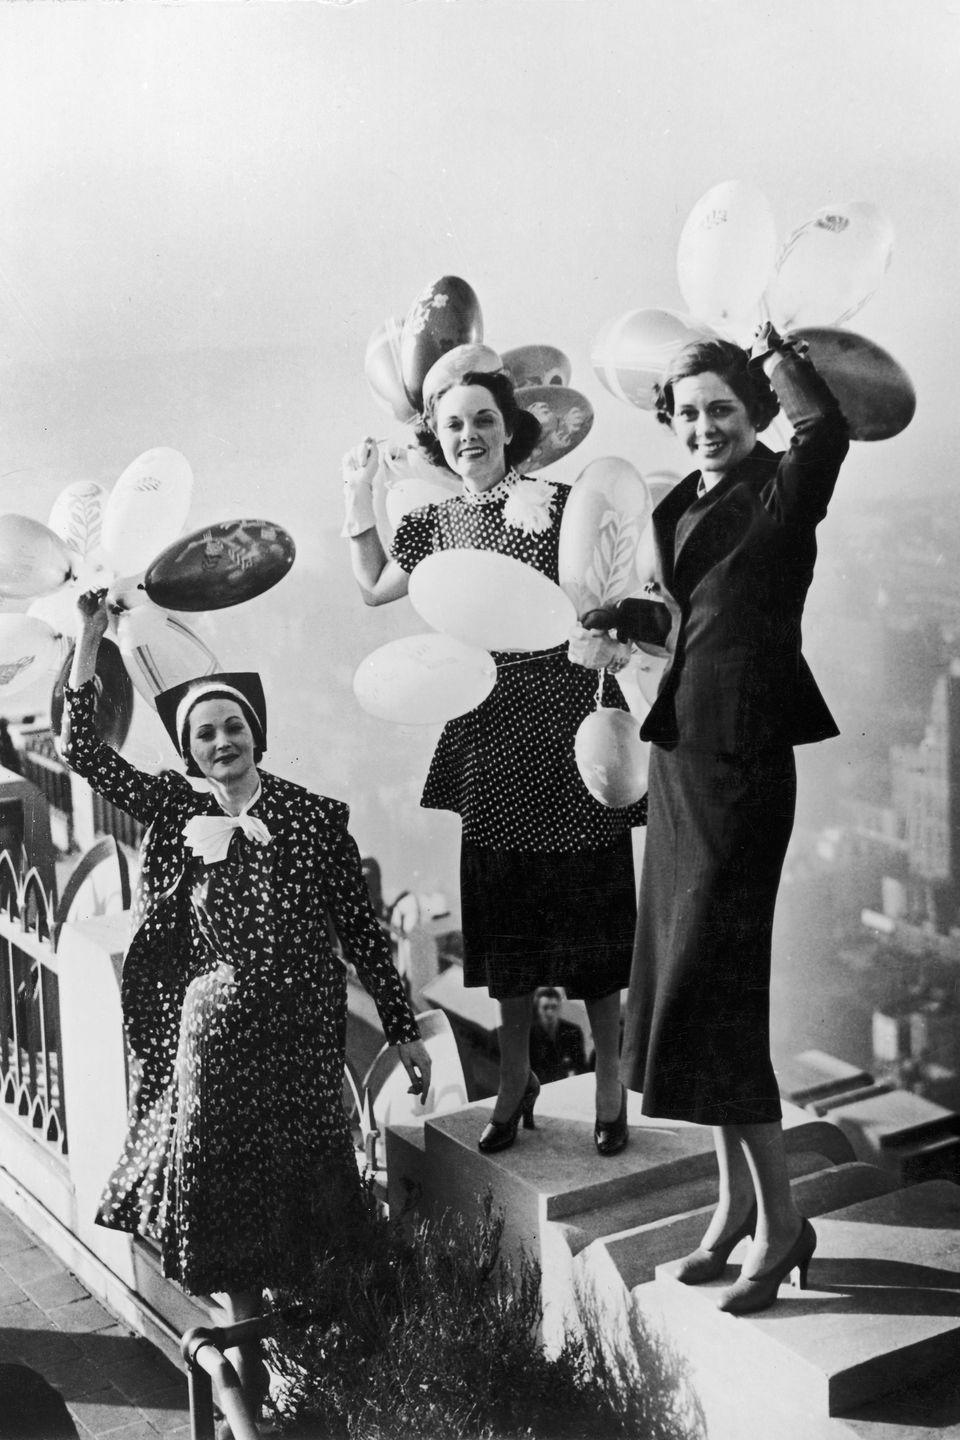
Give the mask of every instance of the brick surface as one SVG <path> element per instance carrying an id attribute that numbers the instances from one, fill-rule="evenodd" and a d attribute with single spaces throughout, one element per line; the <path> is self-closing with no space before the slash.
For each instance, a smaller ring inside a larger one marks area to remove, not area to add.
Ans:
<path id="1" fill-rule="evenodd" d="M 0 1266 L 0 1307 L 15 1303 L 21 1302 L 27 1297 L 24 1291 L 16 1281 Z"/>
<path id="2" fill-rule="evenodd" d="M 34 1244 L 27 1248 L 16 1250 L 6 1253 L 3 1260 L 4 1267 L 9 1276 L 19 1283 L 57 1274 L 63 1273 L 64 1265 L 44 1249 Z"/>
<path id="3" fill-rule="evenodd" d="M 30 1299 L 42 1309 L 49 1311 L 58 1306 L 64 1305 L 79 1299 L 90 1298 L 89 1293 L 74 1276 L 64 1270 L 59 1272 L 33 1279 L 24 1279 L 21 1289 Z M 2 1281 L 0 1281 L 0 1293 L 2 1293 Z"/>
<path id="4" fill-rule="evenodd" d="M 187 1388 L 185 1381 L 183 1385 L 160 1396 L 152 1403 L 141 1403 L 138 1408 L 145 1418 L 159 1433 L 164 1434 L 183 1426 L 184 1422 L 189 1420 L 189 1412 Z"/>
<path id="5" fill-rule="evenodd" d="M 107 1386 L 80 1399 L 66 1401 L 72 1416 L 93 1435 L 98 1437 L 110 1434 L 134 1422 L 144 1423 L 145 1417 L 132 1416 L 123 1396 L 113 1386 Z"/>
<path id="6" fill-rule="evenodd" d="M 155 1362 L 145 1357 L 136 1357 L 131 1363 L 119 1362 L 111 1366 L 109 1371 L 111 1380 L 133 1403 L 142 1404 L 150 1400 L 156 1395 L 168 1392 L 179 1386 L 185 1393 L 186 1383 L 185 1375 L 167 1362 L 164 1357 L 157 1355 Z"/>
<path id="7" fill-rule="evenodd" d="M 56 1327 L 46 1313 L 27 1299 L 0 1308 L 0 1330 L 52 1330 Z"/>
<path id="8" fill-rule="evenodd" d="M 88 1334 L 107 1330 L 116 1325 L 114 1316 L 83 1291 L 85 1297 L 50 1309 L 48 1313 L 52 1321 L 57 1328 L 68 1331 L 81 1331 Z"/>
<path id="9" fill-rule="evenodd" d="M 17 1251 L 34 1247 L 35 1242 L 32 1236 L 15 1218 L 4 1211 L 0 1211 L 0 1256 Z"/>

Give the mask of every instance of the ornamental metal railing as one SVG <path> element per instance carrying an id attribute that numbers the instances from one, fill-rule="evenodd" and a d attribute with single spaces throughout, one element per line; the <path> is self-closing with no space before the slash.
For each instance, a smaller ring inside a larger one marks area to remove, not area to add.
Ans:
<path id="1" fill-rule="evenodd" d="M 57 958 L 54 949 L 54 903 L 34 868 L 15 864 L 8 850 L 0 853 L 0 1111 L 28 1130 L 46 1150 L 65 1158 L 67 1151 Z"/>

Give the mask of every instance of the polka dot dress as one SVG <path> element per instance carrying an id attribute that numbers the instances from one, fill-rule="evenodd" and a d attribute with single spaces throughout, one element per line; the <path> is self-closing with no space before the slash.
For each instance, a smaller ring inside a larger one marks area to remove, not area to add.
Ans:
<path id="1" fill-rule="evenodd" d="M 421 802 L 427 808 L 449 809 L 461 815 L 465 839 L 494 849 L 567 852 L 608 847 L 645 819 L 646 800 L 626 809 L 610 810 L 594 799 L 583 784 L 574 757 L 574 738 L 581 723 L 595 708 L 598 674 L 568 661 L 565 645 L 532 655 L 494 652 L 499 674 L 493 691 L 479 707 L 445 725 L 429 771 Z M 520 559 L 556 582 L 560 523 L 570 487 L 539 480 L 531 482 L 548 490 L 551 524 L 546 530 L 531 535 L 505 521 L 504 511 L 512 493 L 531 483 L 512 472 L 505 481 L 478 496 L 465 493 L 446 502 L 419 507 L 402 518 L 393 543 L 393 556 L 407 573 L 429 554 L 451 548 L 488 549 Z M 614 679 L 605 676 L 603 706 L 628 709 Z"/>
<path id="2" fill-rule="evenodd" d="M 381 929 L 370 907 L 356 846 L 347 831 L 347 807 L 261 771 L 261 795 L 249 813 L 263 820 L 272 838 L 265 846 L 237 831 L 224 861 L 209 866 L 192 854 L 182 836 L 183 824 L 194 815 L 220 813 L 215 800 L 172 772 L 144 776 L 101 742 L 93 729 L 93 684 L 66 694 L 70 728 L 65 757 L 99 792 L 149 826 L 143 843 L 141 873 L 131 919 L 133 935 L 123 970 L 122 999 L 130 1062 L 130 1116 L 125 1149 L 102 1197 L 97 1220 L 108 1227 L 142 1233 L 160 1242 L 164 1272 L 195 1294 L 295 1283 L 359 1199 L 359 1180 L 341 1099 L 346 1031 L 346 974 L 328 936 L 331 921 L 377 1006 L 386 1034 L 393 1043 L 419 1035 Z"/>

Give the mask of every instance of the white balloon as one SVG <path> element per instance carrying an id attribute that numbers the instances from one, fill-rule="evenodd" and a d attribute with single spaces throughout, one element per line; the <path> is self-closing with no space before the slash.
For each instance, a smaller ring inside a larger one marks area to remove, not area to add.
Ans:
<path id="1" fill-rule="evenodd" d="M 29 517 L 13 513 L 0 514 L 0 595 L 10 598 L 33 598 L 54 593 L 72 576 L 74 557 L 61 538 L 47 527 Z"/>
<path id="2" fill-rule="evenodd" d="M 711 188 L 694 205 L 683 227 L 678 248 L 677 269 L 680 289 L 691 312 L 711 322 L 734 328 L 738 319 L 753 312 L 767 285 L 776 257 L 777 243 L 775 219 L 766 197 L 751 183 L 729 180 Z"/>
<path id="3" fill-rule="evenodd" d="M 894 237 L 893 225 L 883 211 L 871 202 L 856 201 L 822 208 L 790 235 L 776 262 L 776 272 L 767 290 L 767 303 L 773 324 L 781 328 L 842 325 L 854 316 L 876 291 L 892 260 Z"/>
<path id="4" fill-rule="evenodd" d="M 79 619 L 76 612 L 76 602 L 83 590 L 76 580 L 71 580 L 54 593 L 32 601 L 27 610 L 26 614 L 48 624 L 56 635 L 67 637 L 75 637 L 79 627 Z"/>
<path id="5" fill-rule="evenodd" d="M 561 588 L 531 566 L 509 556 L 485 550 L 455 548 L 433 553 L 417 565 L 410 576 L 409 597 L 416 612 L 436 630 L 483 649 L 505 651 L 529 651 L 553 648 L 567 639 L 575 619 L 573 606 Z"/>
<path id="6" fill-rule="evenodd" d="M 463 491 L 459 482 L 449 482 L 442 479 L 432 480 L 411 478 L 388 482 L 385 488 L 385 507 L 388 520 L 392 528 L 396 529 L 404 515 L 419 506 L 445 502 Z"/>
<path id="7" fill-rule="evenodd" d="M 56 534 L 80 557 L 85 557 L 100 545 L 104 504 L 107 498 L 107 492 L 101 485 L 91 481 L 76 481 L 65 487 L 53 504 L 48 521 L 49 528 Z"/>
<path id="8" fill-rule="evenodd" d="M 717 338 L 716 331 L 699 319 L 670 310 L 654 309 L 639 309 L 629 311 L 606 323 L 596 337 L 591 350 L 591 362 L 598 378 L 615 397 L 639 408 L 650 411 L 656 407 L 655 387 L 677 352 L 692 342 Z"/>
<path id="9" fill-rule="evenodd" d="M 651 514 L 650 497 L 640 473 L 627 461 L 615 456 L 591 461 L 574 484 L 561 521 L 558 558 L 559 582 L 571 600 L 579 618 L 595 608 L 611 605 L 637 592 L 636 565 L 639 543 Z"/>
<path id="10" fill-rule="evenodd" d="M 125 667 L 138 693 L 154 708 L 156 695 L 173 686 L 188 680 L 217 672 L 220 668 L 217 658 L 199 636 L 181 620 L 167 614 L 158 607 L 150 605 L 136 608 L 120 616 L 117 625 L 118 643 Z"/>
<path id="11" fill-rule="evenodd" d="M 649 745 L 639 739 L 639 720 L 628 712 L 610 708 L 600 708 L 587 716 L 578 729 L 575 739 L 575 757 L 579 772 L 588 791 L 602 804 L 610 808 L 623 808 L 637 802 L 646 793 L 649 767 Z"/>
<path id="12" fill-rule="evenodd" d="M 355 695 L 363 710 L 377 718 L 407 725 L 421 725 L 445 722 L 474 708 L 488 696 L 497 679 L 496 666 L 489 653 L 477 647 L 464 644 L 448 635 L 433 633 L 400 638 L 382 646 L 363 661 L 355 673 L 353 685 Z"/>
<path id="13" fill-rule="evenodd" d="M 118 575 L 130 576 L 144 570 L 155 557 L 182 533 L 189 512 L 193 483 L 191 467 L 183 455 L 167 447 L 157 447 L 142 454 L 127 467 L 108 496 L 103 515 L 102 547 L 109 564 Z"/>
<path id="14" fill-rule="evenodd" d="M 0 614 L 0 703 L 9 696 L 26 689 L 36 680 L 48 672 L 53 673 L 60 657 L 60 647 L 53 628 L 39 617 L 23 614 Z"/>

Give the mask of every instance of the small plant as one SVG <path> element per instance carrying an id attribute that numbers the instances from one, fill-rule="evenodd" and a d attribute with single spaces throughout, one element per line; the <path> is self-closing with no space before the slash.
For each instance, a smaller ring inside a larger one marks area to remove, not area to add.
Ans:
<path id="1" fill-rule="evenodd" d="M 281 1376 L 280 1424 L 302 1440 L 609 1440 L 692 1440 L 705 1434 L 701 1409 L 689 1390 L 681 1360 L 654 1341 L 637 1313 L 631 1315 L 627 1350 L 614 1352 L 595 1319 L 586 1314 L 584 1336 L 568 1337 L 559 1353 L 547 1356 L 539 1337 L 541 1315 L 539 1267 L 525 1256 L 516 1267 L 499 1256 L 503 1224 L 488 1198 L 473 1225 L 458 1217 L 420 1225 L 413 1235 L 378 1215 L 371 1200 L 345 1242 L 320 1262 L 305 1293 L 275 1297 L 280 1316 L 294 1300 L 311 1316 L 308 1324 L 280 1319 L 270 1363 Z"/>

